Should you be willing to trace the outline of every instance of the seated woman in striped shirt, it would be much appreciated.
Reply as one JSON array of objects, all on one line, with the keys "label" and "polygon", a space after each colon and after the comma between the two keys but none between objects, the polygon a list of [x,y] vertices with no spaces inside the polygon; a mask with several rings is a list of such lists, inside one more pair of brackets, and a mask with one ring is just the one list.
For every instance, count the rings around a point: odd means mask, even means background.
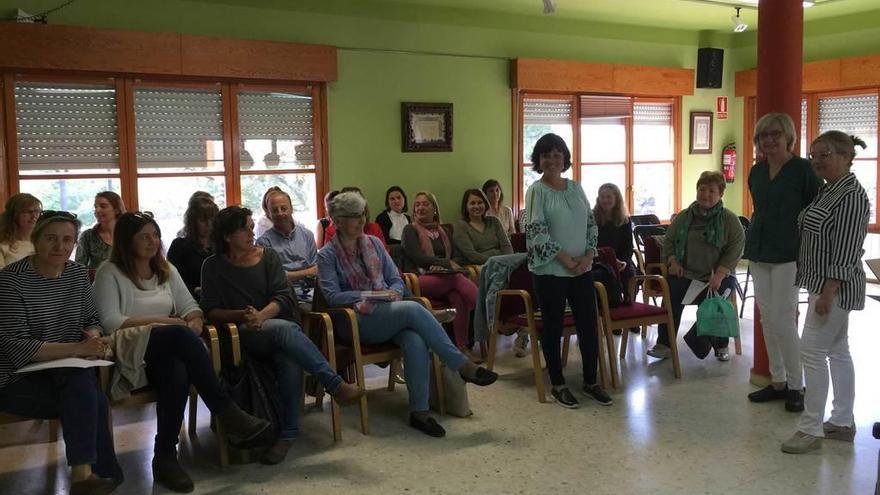
[{"label": "seated woman in striped shirt", "polygon": [[93,369],[59,368],[15,375],[16,370],[29,363],[74,357],[99,358],[104,356],[105,341],[99,337],[100,327],[86,268],[69,260],[79,233],[80,224],[74,215],[66,212],[46,211],[40,216],[31,235],[35,254],[8,265],[0,273],[0,411],[25,417],[43,419],[60,418],[68,463],[72,467],[70,494],[88,494],[109,493],[123,481],[123,474],[117,461],[108,421],[107,401],[96,385],[96,374]]},{"label": "seated woman in striped shirt", "polygon": [[167,262],[162,253],[160,228],[150,215],[128,212],[116,221],[111,258],[98,269],[95,280],[95,294],[101,325],[106,333],[118,333],[132,342],[132,352],[118,353],[117,360],[126,355],[132,361],[116,367],[114,374],[129,369],[142,370],[141,363],[146,363],[145,371],[124,378],[132,390],[149,384],[156,389],[157,433],[155,439],[152,467],[154,480],[174,491],[188,492],[193,490],[193,483],[178,461],[176,447],[191,383],[195,386],[203,400],[224,428],[232,442],[242,444],[269,442],[270,438],[263,439],[270,423],[243,412],[225,393],[215,375],[210,358],[199,336],[203,330],[203,315],[174,266]]},{"label": "seated woman in striped shirt", "polygon": [[[855,381],[853,364],[848,345],[849,315],[851,311],[864,309],[866,293],[866,278],[861,261],[870,215],[870,206],[867,194],[851,170],[856,145],[866,148],[865,141],[838,131],[828,131],[813,140],[810,157],[817,176],[826,181],[810,205],[799,216],[800,242],[797,264],[796,283],[809,291],[808,306],[800,346],[805,382],[804,408],[793,436],[781,445],[784,453],[799,454],[821,448],[823,438],[853,442],[856,430],[853,414]],[[834,393],[833,406],[829,420],[823,423],[829,383],[829,363]]]}]

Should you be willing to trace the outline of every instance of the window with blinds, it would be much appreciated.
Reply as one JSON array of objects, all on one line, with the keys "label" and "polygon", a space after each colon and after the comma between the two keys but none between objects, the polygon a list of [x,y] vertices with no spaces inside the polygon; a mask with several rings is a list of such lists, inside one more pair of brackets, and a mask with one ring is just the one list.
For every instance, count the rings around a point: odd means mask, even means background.
[{"label": "window with blinds", "polygon": [[283,92],[241,92],[238,96],[238,106],[239,128],[241,143],[241,166],[243,170],[263,170],[276,168],[287,169],[311,169],[315,167],[315,153],[313,127],[313,103],[311,95]]},{"label": "window with blinds", "polygon": [[14,88],[19,173],[23,175],[53,174],[74,171],[78,173],[118,173],[119,151],[117,120],[116,95],[115,86],[18,82]]},{"label": "window with blinds", "polygon": [[134,90],[135,138],[138,173],[151,173],[223,171],[223,124],[222,97],[219,89],[213,90],[150,88],[139,87]]}]

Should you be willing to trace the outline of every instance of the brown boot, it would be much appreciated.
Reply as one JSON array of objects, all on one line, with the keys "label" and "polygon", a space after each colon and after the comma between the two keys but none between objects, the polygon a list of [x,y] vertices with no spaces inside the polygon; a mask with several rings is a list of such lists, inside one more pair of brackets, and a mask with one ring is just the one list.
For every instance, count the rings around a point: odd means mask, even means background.
[{"label": "brown boot", "polygon": [[341,405],[346,405],[354,403],[361,399],[365,393],[365,390],[353,384],[343,381],[341,385],[331,395],[336,402]]},{"label": "brown boot", "polygon": [[103,478],[93,475],[92,477],[71,483],[70,488],[70,495],[107,495],[113,492],[118,485],[114,480]]}]

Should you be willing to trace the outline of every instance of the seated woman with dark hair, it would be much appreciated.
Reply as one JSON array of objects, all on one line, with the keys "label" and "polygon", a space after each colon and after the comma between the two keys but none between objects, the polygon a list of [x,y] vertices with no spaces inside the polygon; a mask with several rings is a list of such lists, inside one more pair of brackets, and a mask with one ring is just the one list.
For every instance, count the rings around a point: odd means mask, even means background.
[{"label": "seated woman with dark hair", "polygon": [[[668,284],[676,334],[684,308],[683,299],[694,280],[706,282],[709,290],[722,294],[727,290],[734,291],[736,282],[734,272],[743,252],[745,238],[743,229],[737,215],[723,206],[722,198],[726,184],[723,176],[718,171],[706,171],[701,174],[697,182],[697,198],[689,207],[678,214],[670,226],[664,239],[663,252],[668,264]],[[648,351],[648,355],[658,358],[671,357],[667,325],[659,325],[656,346]],[[716,358],[723,362],[729,360],[728,338],[711,338]],[[693,303],[699,303],[707,295],[705,290]]]},{"label": "seated woman with dark hair", "polygon": [[[156,389],[157,430],[152,465],[154,481],[164,485],[173,491],[188,492],[193,490],[193,482],[179,464],[176,447],[191,383],[195,386],[206,405],[224,428],[232,443],[247,443],[259,441],[270,423],[245,413],[225,394],[214,372],[210,357],[199,336],[203,329],[203,314],[191,296],[176,269],[166,261],[162,253],[160,228],[152,217],[139,213],[125,213],[116,221],[112,257],[97,270],[95,281],[95,294],[102,326],[105,332],[130,345],[127,352],[116,352],[117,361],[126,358],[125,366],[117,366],[113,373],[123,374],[118,382],[123,392],[150,385]],[[123,370],[136,370],[129,374]]]},{"label": "seated woman with dark hair", "polygon": [[98,268],[103,262],[109,258],[113,242],[115,222],[126,210],[123,200],[118,194],[112,191],[98,192],[94,199],[94,212],[96,223],[92,228],[83,231],[77,244],[75,260],[93,270]]},{"label": "seated woman with dark hair", "polygon": [[434,194],[422,190],[415,195],[413,222],[404,229],[403,240],[404,256],[403,260],[404,271],[418,273],[421,295],[434,299],[443,300],[456,310],[453,326],[456,345],[472,359],[478,361],[479,357],[470,354],[469,343],[470,312],[476,307],[477,287],[468,277],[461,273],[462,267],[452,259],[453,249],[447,233],[440,223],[439,207]]},{"label": "seated woman with dark hair", "polygon": [[200,297],[201,268],[205,259],[213,253],[211,238],[212,222],[219,210],[217,206],[212,200],[205,198],[196,198],[191,200],[184,216],[184,222],[183,237],[174,238],[168,251],[168,259],[177,269],[191,294],[197,301]]},{"label": "seated woman with dark hair", "polygon": [[478,189],[467,189],[463,195],[461,205],[461,219],[455,224],[453,232],[453,243],[456,263],[463,264],[483,265],[490,257],[505,254],[512,254],[513,250],[504,227],[497,217],[488,216],[488,201],[482,191]]},{"label": "seated woman with dark hair", "polygon": [[487,215],[493,217],[498,218],[505,231],[508,236],[516,232],[515,221],[511,208],[503,204],[504,195],[500,183],[494,179],[489,179],[484,182],[481,188],[488,202],[488,208]]},{"label": "seated woman with dark hair", "polygon": [[385,210],[376,217],[375,221],[381,228],[386,242],[389,246],[401,243],[403,228],[411,222],[411,217],[405,213],[408,211],[408,203],[406,194],[400,186],[392,186],[386,191],[385,198]]},{"label": "seated woman with dark hair", "polygon": [[378,344],[391,341],[402,348],[406,365],[404,370],[409,396],[411,426],[431,436],[442,437],[446,432],[429,414],[430,351],[436,353],[449,369],[458,370],[464,380],[479,385],[489,385],[497,379],[497,374],[474,364],[454,346],[432,313],[416,301],[402,301],[404,285],[396,267],[378,239],[363,233],[366,203],[360,195],[352,193],[342,193],[331,202],[330,214],[338,227],[337,236],[319,252],[318,261],[320,288],[329,305],[353,307],[356,312],[361,341],[367,344]]},{"label": "seated woman with dark hair", "polygon": [[108,419],[108,403],[96,384],[94,369],[60,368],[16,375],[17,370],[30,363],[71,357],[100,358],[104,356],[105,340],[98,338],[101,330],[86,267],[69,260],[77,239],[80,224],[72,213],[47,211],[38,219],[31,236],[36,253],[0,270],[0,411],[26,417],[43,419],[60,418],[68,463],[71,467],[70,494],[108,494],[123,481],[123,474],[117,461]]},{"label": "seated woman with dark hair", "polygon": [[202,292],[201,305],[212,322],[239,324],[242,349],[254,358],[272,360],[275,366],[282,409],[280,438],[259,459],[265,464],[276,464],[282,462],[298,433],[303,370],[308,372],[317,379],[338,403],[347,404],[357,400],[365,393],[362,389],[346,382],[329,364],[321,352],[300,328],[300,316],[296,297],[290,285],[278,254],[272,249],[254,245],[253,222],[250,209],[233,206],[221,210],[215,218],[212,235],[216,253],[205,260],[202,270]]}]

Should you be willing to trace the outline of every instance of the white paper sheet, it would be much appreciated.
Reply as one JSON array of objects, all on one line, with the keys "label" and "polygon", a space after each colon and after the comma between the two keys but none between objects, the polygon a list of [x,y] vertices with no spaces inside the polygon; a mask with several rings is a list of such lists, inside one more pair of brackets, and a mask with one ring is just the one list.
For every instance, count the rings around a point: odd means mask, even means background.
[{"label": "white paper sheet", "polygon": [[868,260],[865,261],[868,266],[873,273],[875,278],[880,279],[880,258],[876,259]]},{"label": "white paper sheet", "polygon": [[65,358],[61,359],[41,362],[26,365],[15,372],[19,374],[57,368],[87,368],[103,366],[111,366],[115,362],[103,360],[90,360],[79,358]]},{"label": "white paper sheet", "polygon": [[688,305],[692,304],[698,295],[707,287],[707,283],[696,280],[692,280],[684,297],[682,301],[682,305]]}]

